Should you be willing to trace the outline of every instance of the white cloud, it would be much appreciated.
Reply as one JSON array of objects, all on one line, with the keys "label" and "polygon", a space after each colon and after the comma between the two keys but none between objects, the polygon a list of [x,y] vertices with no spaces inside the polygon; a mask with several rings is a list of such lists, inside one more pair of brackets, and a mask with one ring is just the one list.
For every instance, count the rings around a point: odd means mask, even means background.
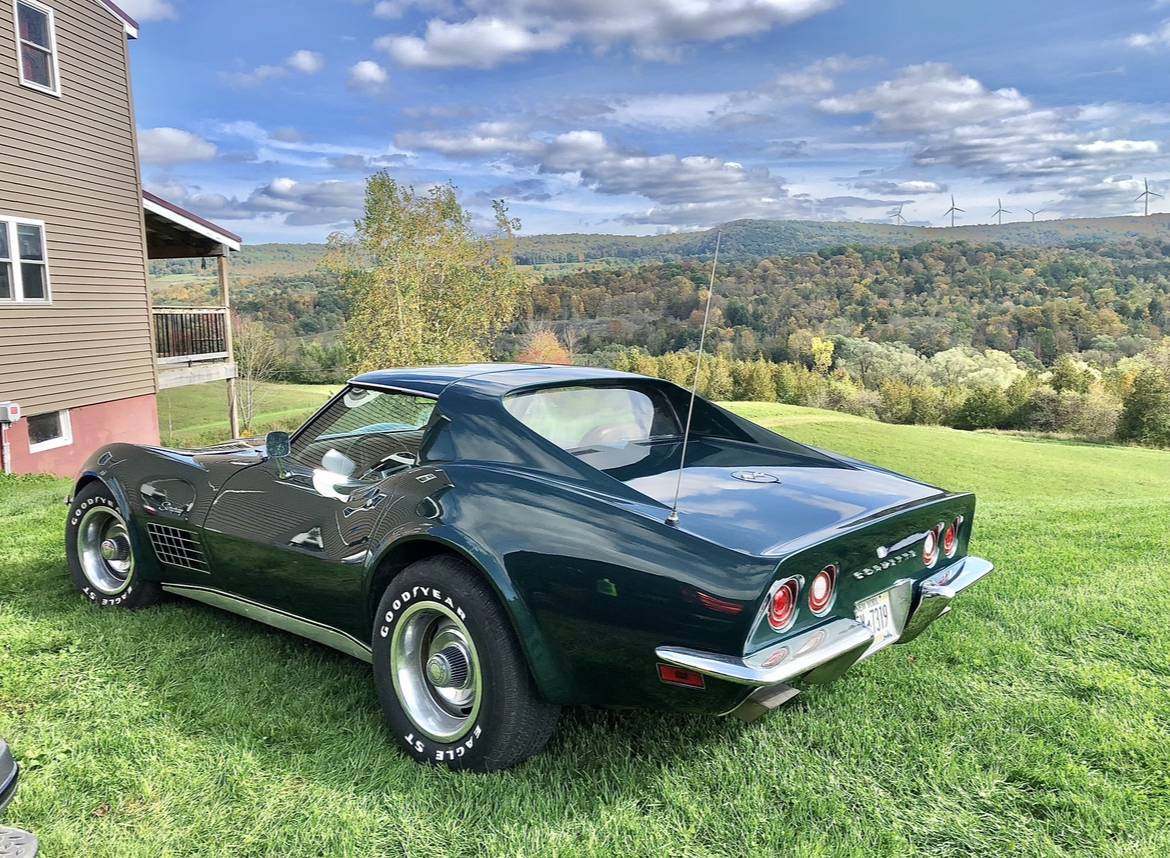
[{"label": "white cloud", "polygon": [[1157,29],[1148,33],[1137,33],[1130,36],[1126,41],[1129,46],[1138,49],[1152,50],[1170,47],[1170,21],[1166,21]]},{"label": "white cloud", "polygon": [[918,195],[940,193],[947,190],[947,186],[936,181],[922,180],[898,180],[862,179],[851,183],[853,187],[875,193],[891,195]]},{"label": "white cloud", "polygon": [[290,68],[305,74],[316,74],[324,68],[324,60],[321,54],[308,50],[302,49],[296,51],[287,58],[287,64]]},{"label": "white cloud", "polygon": [[364,182],[347,182],[339,181],[307,182],[281,177],[255,188],[243,198],[203,190],[176,182],[165,182],[151,187],[168,199],[206,217],[223,220],[248,220],[260,217],[272,218],[288,226],[334,225],[352,221],[361,214],[365,188]]},{"label": "white cloud", "polygon": [[1145,154],[1157,154],[1160,150],[1159,144],[1155,141],[1147,140],[1131,140],[1120,139],[1116,140],[1097,140],[1091,143],[1077,145],[1077,150],[1090,155],[1122,155]]},{"label": "white cloud", "polygon": [[279,128],[269,131],[252,121],[237,121],[220,125],[217,132],[220,137],[245,141],[253,147],[254,155],[250,160],[293,167],[322,170],[335,169],[342,165],[350,167],[358,163],[354,158],[360,157],[369,168],[378,168],[396,165],[405,160],[405,154],[389,145],[379,148],[358,146],[351,143],[336,143],[308,141],[297,128]]},{"label": "white cloud", "polygon": [[[648,0],[639,3],[628,0],[461,0],[456,10],[464,16],[458,20],[430,19],[422,36],[390,35],[377,42],[397,62],[405,66],[429,68],[473,67],[486,68],[542,51],[555,50],[573,42],[585,42],[600,48],[629,43],[642,58],[659,60],[677,58],[677,47],[686,43],[715,41],[761,33],[825,11],[837,4],[838,0]],[[388,3],[377,7],[383,17],[402,10],[402,3]]]},{"label": "white cloud", "polygon": [[1021,113],[1032,106],[1014,87],[988,91],[978,80],[962,74],[947,64],[929,63],[905,68],[898,78],[880,83],[875,87],[849,95],[824,99],[818,104],[823,111],[836,114],[871,113],[882,130],[898,132],[919,132],[953,128],[959,125],[982,122]]},{"label": "white cloud", "polygon": [[248,72],[235,72],[223,73],[222,76],[230,85],[238,87],[254,87],[270,80],[286,77],[289,73],[288,69],[282,66],[262,65]]},{"label": "white cloud", "polygon": [[510,126],[490,123],[463,132],[420,132],[398,135],[397,146],[436,152],[452,157],[495,156],[541,174],[558,176],[578,186],[602,195],[646,199],[651,205],[620,218],[627,223],[681,228],[708,225],[738,218],[781,218],[813,216],[819,209],[816,201],[791,195],[781,178],[762,167],[747,167],[737,162],[713,157],[642,153],[621,147],[596,130],[576,130],[549,137],[529,136]]},{"label": "white cloud", "polygon": [[217,153],[217,147],[212,143],[188,131],[169,127],[143,129],[139,133],[139,146],[141,159],[145,164],[168,165],[192,161],[205,161],[214,158]]},{"label": "white cloud", "polygon": [[321,71],[325,64],[323,56],[319,53],[305,49],[300,49],[291,54],[282,65],[261,65],[249,71],[224,73],[221,75],[230,85],[242,88],[257,86],[270,80],[289,77],[290,69],[299,73],[311,75]]},{"label": "white cloud", "polygon": [[1155,130],[1164,133],[1169,118],[1145,105],[1114,103],[1055,108],[1039,107],[1014,88],[992,90],[948,65],[928,64],[905,68],[897,77],[853,94],[822,99],[818,106],[827,113],[871,115],[873,132],[908,145],[915,167],[957,169],[986,181],[1013,180],[1029,192],[1060,194],[1052,205],[1063,206],[1066,213],[1083,213],[1088,202],[1105,200],[1121,210],[1120,184],[1127,173],[1167,168],[1159,142],[1149,138]]},{"label": "white cloud", "polygon": [[376,44],[401,65],[409,67],[434,68],[463,67],[489,68],[534,51],[553,50],[566,44],[569,40],[567,35],[559,33],[538,33],[513,22],[491,17],[477,17],[465,22],[450,23],[437,19],[428,22],[425,37],[391,36],[378,39]]},{"label": "white cloud", "polygon": [[444,14],[454,14],[456,10],[453,0],[381,0],[375,4],[373,15],[378,18],[389,20],[397,19],[401,17],[407,12],[413,9]]},{"label": "white cloud", "polygon": [[504,155],[534,155],[544,148],[541,142],[525,135],[519,127],[503,122],[488,122],[478,124],[468,131],[460,132],[429,131],[407,132],[398,135],[395,140],[396,145],[403,148],[430,151],[454,158],[485,157]]},{"label": "white cloud", "polygon": [[787,70],[758,87],[732,91],[685,92],[657,92],[646,94],[616,96],[608,100],[571,100],[560,112],[564,118],[594,117],[606,123],[658,130],[687,130],[713,125],[730,128],[770,123],[787,118],[791,108],[814,97],[821,97],[835,89],[840,75],[873,65],[873,59],[836,55]]},{"label": "white cloud", "polygon": [[389,78],[387,72],[380,64],[371,60],[362,60],[351,66],[349,79],[351,87],[362,91],[371,92],[379,90],[387,83]]},{"label": "white cloud", "polygon": [[129,16],[140,22],[174,19],[178,16],[173,5],[166,0],[118,0],[117,5]]}]

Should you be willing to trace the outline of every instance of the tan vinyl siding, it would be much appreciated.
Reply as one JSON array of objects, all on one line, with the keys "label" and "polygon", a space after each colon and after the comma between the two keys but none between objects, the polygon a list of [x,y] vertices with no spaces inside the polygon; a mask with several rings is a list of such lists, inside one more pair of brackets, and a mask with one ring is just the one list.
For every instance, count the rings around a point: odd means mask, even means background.
[{"label": "tan vinyl siding", "polygon": [[28,415],[155,393],[157,382],[152,354],[141,201],[125,34],[121,23],[95,0],[40,0],[54,9],[61,94],[60,98],[19,84],[13,0],[0,0],[0,214],[45,221],[52,304],[0,304],[0,400],[18,400]]}]

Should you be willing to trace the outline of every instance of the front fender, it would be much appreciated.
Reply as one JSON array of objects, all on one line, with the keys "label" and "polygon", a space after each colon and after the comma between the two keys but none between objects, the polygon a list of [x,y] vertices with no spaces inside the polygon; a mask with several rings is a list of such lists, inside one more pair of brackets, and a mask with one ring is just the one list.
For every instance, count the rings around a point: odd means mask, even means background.
[{"label": "front fender", "polygon": [[[122,459],[119,455],[119,448],[125,445],[113,445],[98,450],[87,459],[74,482],[73,490],[65,502],[71,507],[76,496],[88,485],[99,483],[110,493],[127,523],[132,546],[142,577],[147,580],[157,580],[159,570],[144,530],[135,516],[135,508],[128,488],[114,469]],[[67,520],[70,525],[76,524],[72,516]]]}]

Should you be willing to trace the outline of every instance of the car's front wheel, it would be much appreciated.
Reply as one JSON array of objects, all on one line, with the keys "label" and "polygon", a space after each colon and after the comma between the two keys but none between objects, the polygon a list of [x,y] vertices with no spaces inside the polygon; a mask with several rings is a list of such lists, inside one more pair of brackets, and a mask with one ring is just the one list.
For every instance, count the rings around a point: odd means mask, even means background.
[{"label": "car's front wheel", "polygon": [[401,749],[418,761],[460,769],[488,771],[510,767],[539,752],[551,736],[560,710],[540,699],[511,625],[492,589],[474,569],[455,557],[432,557],[411,565],[393,580],[381,599],[373,631],[374,680],[388,725]]},{"label": "car's front wheel", "polygon": [[100,607],[139,608],[154,603],[161,595],[156,583],[142,580],[131,536],[130,526],[109,489],[101,482],[92,482],[79,491],[72,503],[66,525],[66,552],[71,580],[78,591],[92,603]]}]

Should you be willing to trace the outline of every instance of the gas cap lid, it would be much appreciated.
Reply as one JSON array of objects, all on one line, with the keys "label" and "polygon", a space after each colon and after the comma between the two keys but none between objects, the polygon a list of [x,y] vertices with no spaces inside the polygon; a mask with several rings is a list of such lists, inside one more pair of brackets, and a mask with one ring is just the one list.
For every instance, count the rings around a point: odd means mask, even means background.
[{"label": "gas cap lid", "polygon": [[781,480],[775,475],[767,472],[748,470],[742,470],[731,473],[733,478],[746,482],[757,483],[777,483]]}]

